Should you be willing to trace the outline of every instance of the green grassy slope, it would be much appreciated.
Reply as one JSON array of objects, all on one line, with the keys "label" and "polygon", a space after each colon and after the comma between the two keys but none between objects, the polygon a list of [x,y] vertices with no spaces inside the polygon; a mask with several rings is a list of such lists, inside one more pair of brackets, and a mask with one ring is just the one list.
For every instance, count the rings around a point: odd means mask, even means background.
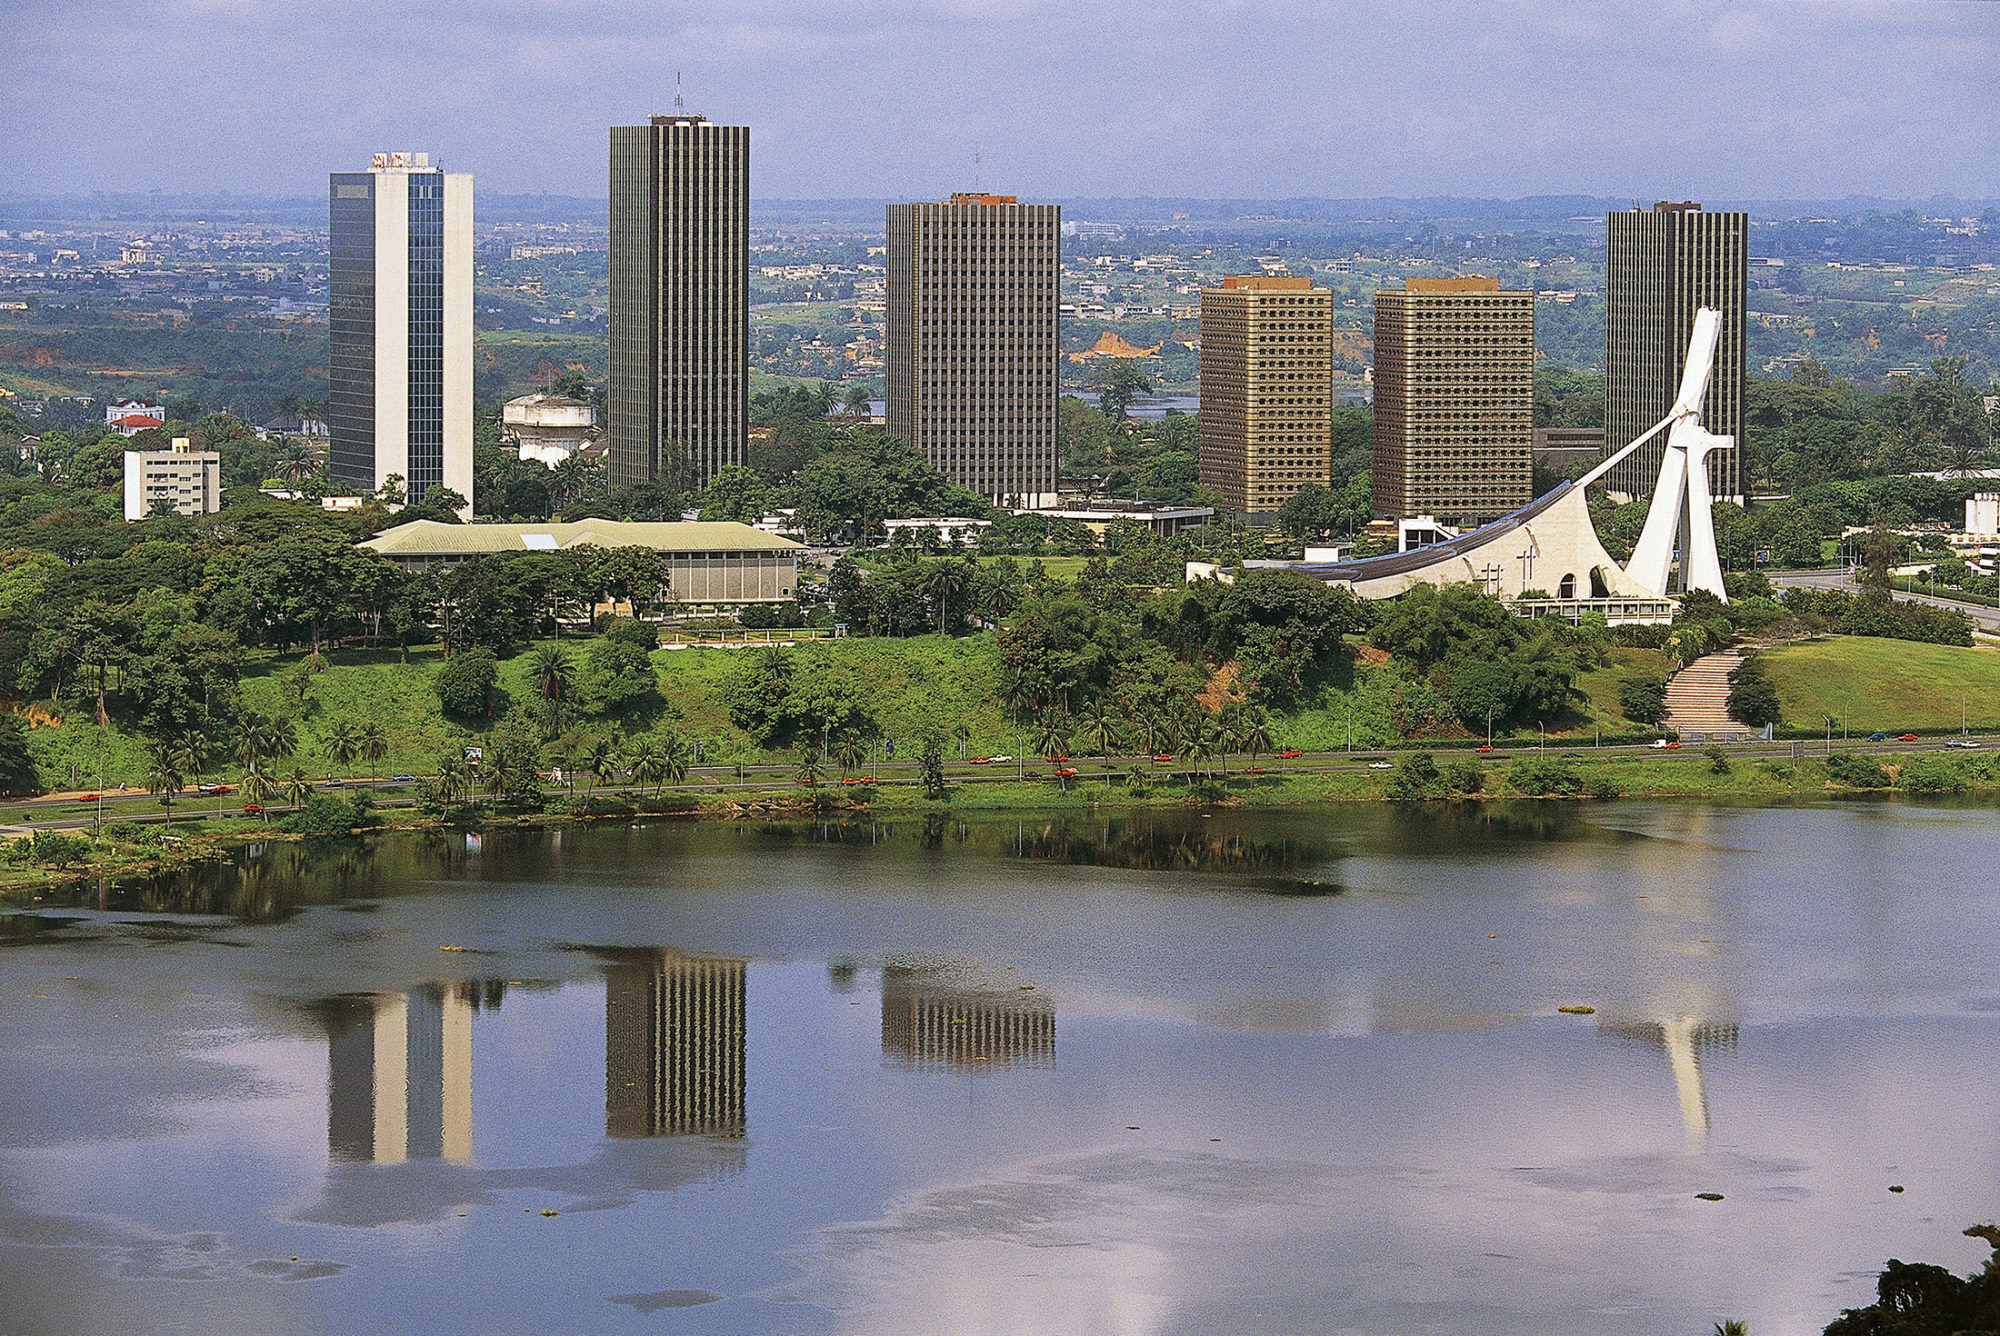
[{"label": "green grassy slope", "polygon": [[1957,729],[1963,705],[1967,722],[1978,732],[2000,727],[2000,650],[1929,645],[1867,637],[1839,636],[1776,647],[1766,654],[1771,678],[1778,691],[1785,726],[1807,729],[1822,728],[1825,714],[1833,716],[1837,729],[1844,717],[1849,736],[1880,730]]}]

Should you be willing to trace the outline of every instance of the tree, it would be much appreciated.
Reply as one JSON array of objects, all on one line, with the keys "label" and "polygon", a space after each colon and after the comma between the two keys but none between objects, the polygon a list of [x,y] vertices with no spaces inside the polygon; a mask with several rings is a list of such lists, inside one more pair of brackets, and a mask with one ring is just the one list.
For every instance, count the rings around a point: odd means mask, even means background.
[{"label": "tree", "polygon": [[1048,710],[1038,722],[1035,745],[1040,755],[1052,759],[1068,751],[1071,720],[1066,712],[1061,710]]},{"label": "tree", "polygon": [[1618,698],[1621,711],[1633,722],[1649,726],[1657,725],[1665,716],[1667,691],[1665,680],[1658,678],[1646,676],[1629,678],[1621,682],[1618,689]]},{"label": "tree", "polygon": [[362,724],[358,732],[358,755],[371,763],[371,779],[378,778],[379,762],[386,757],[389,748],[388,739],[381,725],[372,719]]},{"label": "tree", "polygon": [[185,785],[185,778],[179,764],[177,749],[171,745],[156,743],[151,752],[149,770],[145,781],[148,791],[160,798],[161,805],[170,807],[174,798]]},{"label": "tree", "polygon": [[615,777],[619,755],[616,746],[609,738],[599,736],[591,739],[584,750],[580,763],[582,768],[590,774],[592,779],[592,791],[609,777]]},{"label": "tree", "polygon": [[926,799],[933,800],[943,799],[946,793],[944,762],[944,740],[941,734],[932,731],[924,736],[918,762],[919,774]]},{"label": "tree", "polygon": [[31,757],[26,723],[16,714],[0,715],[0,788],[16,793],[33,791],[40,787],[37,773]]},{"label": "tree", "polygon": [[1099,408],[1104,416],[1121,425],[1125,423],[1133,400],[1153,389],[1152,379],[1135,361],[1114,359],[1103,362],[1091,381],[1099,390]]},{"label": "tree", "polygon": [[363,752],[363,739],[361,730],[350,722],[343,720],[336,723],[329,732],[326,745],[329,758],[343,774]]},{"label": "tree", "polygon": [[1777,691],[1770,681],[1761,655],[1750,655],[1729,673],[1731,689],[1725,705],[1730,717],[1752,728],[1761,728],[1781,722],[1782,710]]},{"label": "tree", "polygon": [[302,768],[295,766],[291,774],[284,781],[284,792],[287,805],[295,809],[302,808],[313,793],[311,783]]},{"label": "tree", "polygon": [[844,731],[834,741],[831,753],[831,758],[844,775],[850,775],[862,768],[866,761],[867,752],[862,740],[854,731]]},{"label": "tree", "polygon": [[926,596],[936,602],[939,634],[945,634],[949,602],[964,592],[970,585],[973,573],[965,564],[957,561],[946,560],[927,563],[923,576],[923,585]]},{"label": "tree", "polygon": [[658,741],[649,736],[640,736],[629,741],[625,750],[623,760],[624,768],[633,781],[641,785],[663,783],[665,776],[665,758]]},{"label": "tree", "polygon": [[482,647],[461,652],[449,658],[438,671],[435,686],[442,707],[447,714],[470,718],[489,718],[493,712],[498,676],[497,660],[490,651]]},{"label": "tree", "polygon": [[[246,804],[266,808],[277,791],[277,787],[268,775],[261,771],[253,769],[245,777],[242,787],[242,791]],[[267,810],[263,815],[264,822],[269,823],[269,814]]]},{"label": "tree", "polygon": [[795,778],[800,784],[815,785],[824,772],[824,758],[815,742],[800,747],[800,759],[795,771]]},{"label": "tree", "polygon": [[530,669],[540,699],[553,702],[567,699],[572,686],[574,675],[569,659],[559,646],[550,645],[538,648],[532,657]]}]

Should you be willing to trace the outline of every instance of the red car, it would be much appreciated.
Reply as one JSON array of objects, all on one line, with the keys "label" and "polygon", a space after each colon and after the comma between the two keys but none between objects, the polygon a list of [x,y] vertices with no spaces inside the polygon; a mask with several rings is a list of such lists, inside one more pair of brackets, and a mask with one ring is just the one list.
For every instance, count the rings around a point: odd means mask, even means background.
[{"label": "red car", "polygon": [[1291,748],[1274,753],[1276,759],[1295,759],[1301,757],[1303,753],[1302,749]]},{"label": "red car", "polygon": [[873,776],[862,777],[860,783],[868,785],[872,785],[876,782]]},{"label": "red car", "polygon": [[1065,754],[1058,754],[1044,758],[1051,763],[1067,763],[1071,758]]},{"label": "red car", "polygon": [[1075,777],[1078,773],[1077,769],[1066,767],[1061,767],[1054,771],[1055,776],[1063,778]]},{"label": "red car", "polygon": [[246,814],[256,815],[263,813],[264,808],[261,804],[249,803],[243,806],[242,811]]},{"label": "red car", "polygon": [[94,802],[98,800],[100,795],[94,791],[90,793],[82,794],[75,800],[81,802]]},{"label": "red car", "polygon": [[977,765],[986,765],[990,763],[990,757],[984,756],[975,758],[971,758],[968,764]]},{"label": "red car", "polygon": [[1918,740],[1918,736],[1913,733],[1906,733],[1899,736],[1897,740],[1904,742],[1913,742]]},{"label": "red car", "polygon": [[1479,746],[1476,750],[1480,753],[1492,753],[1495,749],[1493,745],[1489,743]]},{"label": "red car", "polygon": [[1161,763],[1170,762],[1175,759],[1173,754],[1162,753],[1154,756],[1153,761]]},{"label": "red car", "polygon": [[1682,744],[1677,741],[1669,741],[1666,745],[1666,749],[1680,749]]},{"label": "red car", "polygon": [[806,776],[795,777],[795,783],[810,786],[816,782],[813,778]]},{"label": "red car", "polygon": [[1266,773],[1266,768],[1259,766],[1251,766],[1245,768],[1244,773],[1253,774],[1259,774]]},{"label": "red car", "polygon": [[848,777],[841,780],[842,786],[853,786],[862,782],[856,778]]}]

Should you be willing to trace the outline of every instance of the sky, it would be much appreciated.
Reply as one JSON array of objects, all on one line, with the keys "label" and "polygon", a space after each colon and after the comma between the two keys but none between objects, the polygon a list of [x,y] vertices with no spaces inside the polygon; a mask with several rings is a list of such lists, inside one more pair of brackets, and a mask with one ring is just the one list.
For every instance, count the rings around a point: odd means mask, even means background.
[{"label": "sky", "polygon": [[2000,0],[1046,0],[183,0],[0,0],[0,29],[11,48],[0,98],[0,193],[187,192],[317,194],[328,171],[364,168],[372,150],[425,149],[451,170],[474,172],[481,192],[605,195],[606,127],[672,108],[677,71],[689,109],[753,129],[753,193],[772,199],[925,198],[978,185],[1031,197],[1335,198],[1565,194],[1719,199],[2000,198]]}]

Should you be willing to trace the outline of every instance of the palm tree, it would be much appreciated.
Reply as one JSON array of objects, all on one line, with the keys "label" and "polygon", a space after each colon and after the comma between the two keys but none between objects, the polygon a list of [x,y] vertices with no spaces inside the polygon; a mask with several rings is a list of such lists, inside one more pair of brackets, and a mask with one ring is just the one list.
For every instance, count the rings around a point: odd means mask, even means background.
[{"label": "palm tree", "polygon": [[320,473],[322,465],[319,455],[303,437],[286,436],[281,447],[274,466],[278,475],[296,486]]},{"label": "palm tree", "polygon": [[247,774],[255,774],[259,762],[271,756],[272,730],[270,723],[259,716],[252,715],[248,717],[239,735],[236,754]]},{"label": "palm tree", "polygon": [[375,779],[379,771],[379,763],[388,753],[388,740],[380,724],[371,720],[361,726],[358,738],[359,754],[371,763],[371,780]]},{"label": "palm tree", "polygon": [[[262,772],[251,769],[243,781],[242,790],[246,804],[267,809],[276,787],[268,776]],[[262,814],[264,821],[268,824],[270,815],[266,809]]]},{"label": "palm tree", "polygon": [[591,740],[582,755],[581,766],[592,775],[592,791],[608,777],[615,776],[618,758],[616,747],[609,738],[598,737]]},{"label": "palm tree", "polygon": [[440,802],[447,806],[455,805],[463,799],[468,789],[469,772],[461,753],[449,753],[440,758],[437,777],[433,784],[433,790]]},{"label": "palm tree", "polygon": [[969,582],[969,575],[965,565],[957,561],[937,561],[928,564],[921,577],[921,586],[926,596],[936,601],[938,613],[938,630],[941,635],[945,633],[949,602],[963,593]]},{"label": "palm tree", "polygon": [[641,785],[663,780],[664,776],[662,751],[656,740],[648,735],[629,740],[624,755],[624,767],[632,780]]},{"label": "palm tree", "polygon": [[966,759],[969,754],[969,742],[972,736],[972,729],[968,723],[962,721],[954,727],[953,734],[961,749],[961,760]]},{"label": "palm tree", "polygon": [[184,786],[185,780],[177,764],[176,749],[168,744],[154,747],[146,783],[148,791],[158,796],[162,804],[170,809],[173,799]]},{"label": "palm tree", "polygon": [[[685,781],[690,771],[691,753],[685,739],[677,731],[669,730],[660,737],[660,783],[671,783],[677,786]],[[660,789],[656,785],[656,797]]]},{"label": "palm tree", "polygon": [[546,701],[560,701],[568,697],[573,680],[573,673],[568,657],[559,646],[543,646],[536,650],[531,661],[531,673],[535,682],[538,695]]},{"label": "palm tree", "polygon": [[1748,1331],[1747,1324],[1739,1319],[1733,1319],[1715,1324],[1715,1336],[1747,1336]]},{"label": "palm tree", "polygon": [[1170,720],[1157,716],[1148,716],[1136,721],[1136,729],[1149,758],[1149,767],[1157,771],[1156,757],[1169,751],[1176,737]]},{"label": "palm tree", "polygon": [[1206,775],[1206,764],[1214,758],[1219,734],[1212,718],[1206,718],[1188,727],[1182,740],[1182,753],[1191,765],[1199,765],[1201,774]]},{"label": "palm tree", "polygon": [[1068,747],[1070,719],[1066,712],[1059,710],[1050,710],[1043,715],[1038,726],[1036,737],[1036,748],[1040,754],[1051,759],[1065,753]]},{"label": "palm tree", "polygon": [[295,726],[289,717],[280,716],[268,721],[264,743],[265,755],[272,760],[290,759],[297,751],[297,735]]},{"label": "palm tree", "polygon": [[352,724],[344,720],[336,723],[330,731],[327,740],[327,753],[336,766],[344,773],[362,753],[361,731]]},{"label": "palm tree", "polygon": [[795,779],[802,784],[815,784],[824,772],[823,757],[816,747],[809,745],[801,748],[801,759],[795,771]]},{"label": "palm tree", "polygon": [[[1085,718],[1083,739],[1102,764],[1108,761],[1109,754],[1120,745],[1122,730],[1118,719],[1103,701],[1098,701]],[[1105,773],[1107,788],[1110,783],[1110,772],[1107,765]]]},{"label": "palm tree", "polygon": [[865,764],[867,752],[864,744],[858,735],[851,731],[845,731],[835,740],[831,752],[831,757],[844,775],[852,774]]},{"label": "palm tree", "polygon": [[291,774],[285,779],[283,787],[287,805],[295,809],[302,808],[311,796],[311,782],[301,767],[295,766]]},{"label": "palm tree", "polygon": [[1270,731],[1268,715],[1261,709],[1256,709],[1247,714],[1243,719],[1238,739],[1239,745],[1248,752],[1253,764],[1261,752],[1274,751],[1274,741]]}]

